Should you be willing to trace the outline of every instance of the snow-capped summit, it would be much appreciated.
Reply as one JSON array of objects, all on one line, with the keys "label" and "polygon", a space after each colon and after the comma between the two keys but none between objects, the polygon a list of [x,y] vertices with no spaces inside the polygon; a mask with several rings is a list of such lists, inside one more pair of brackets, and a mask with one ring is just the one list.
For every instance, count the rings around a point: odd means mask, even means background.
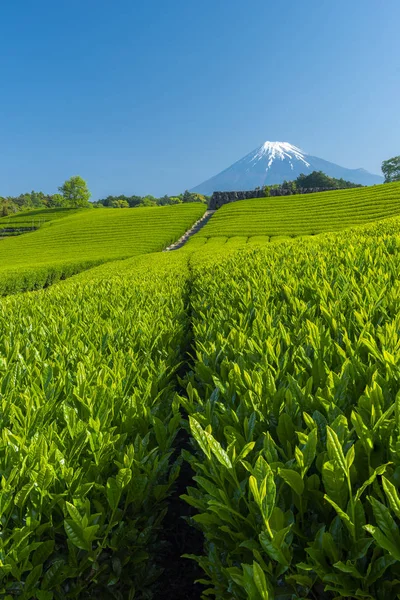
[{"label": "snow-capped summit", "polygon": [[362,169],[348,169],[313,156],[309,155],[298,147],[287,142],[275,142],[267,141],[255,150],[225,170],[191,190],[193,192],[210,195],[215,191],[233,191],[252,190],[263,185],[278,184],[286,180],[295,180],[301,173],[308,174],[314,171],[322,171],[329,176],[365,185],[381,184],[384,180],[381,176],[372,174]]},{"label": "snow-capped summit", "polygon": [[293,165],[293,160],[296,159],[301,161],[308,167],[311,165],[305,160],[305,156],[301,149],[287,142],[274,142],[266,141],[263,145],[259,147],[253,157],[252,162],[260,160],[268,156],[268,165],[266,170],[268,170],[276,159],[285,160],[289,160],[290,164]]}]

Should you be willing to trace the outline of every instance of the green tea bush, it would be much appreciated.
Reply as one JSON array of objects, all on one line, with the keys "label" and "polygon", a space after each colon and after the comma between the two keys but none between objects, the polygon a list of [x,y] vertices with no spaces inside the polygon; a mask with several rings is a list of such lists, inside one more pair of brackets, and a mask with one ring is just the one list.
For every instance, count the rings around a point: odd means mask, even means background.
[{"label": "green tea bush", "polygon": [[[204,598],[243,600],[357,599],[382,600],[400,597],[400,369],[400,226],[397,218],[347,231],[272,244],[265,238],[195,238],[180,251],[150,254],[96,266],[46,290],[0,298],[0,598],[59,600],[69,598],[157,599],[166,509],[180,470],[178,431],[185,421],[192,449],[182,451],[195,475],[183,499],[193,507],[192,523],[204,534],[204,553],[192,557],[203,569]],[[41,286],[50,272],[45,269],[30,284]],[[53,281],[62,277],[54,266]]]},{"label": "green tea bush", "polygon": [[169,256],[164,254],[127,261],[101,267],[42,292],[12,296],[0,301],[0,521],[0,597],[9,599],[16,598],[45,600],[71,598],[151,598],[152,585],[158,577],[162,522],[166,512],[166,502],[179,471],[179,465],[172,456],[181,417],[173,401],[175,373],[187,343],[187,262],[184,255]]},{"label": "green tea bush", "polygon": [[303,195],[262,198],[240,201],[225,205],[215,213],[206,226],[197,235],[209,238],[217,236],[246,236],[250,238],[254,236],[295,236],[315,234],[323,232],[332,232],[394,216],[400,215],[400,183],[394,183],[376,186]]},{"label": "green tea bush", "polygon": [[86,209],[62,208],[42,209],[23,211],[3,217],[0,217],[0,237],[2,229],[25,227],[42,227],[47,226],[50,222],[70,216],[79,212],[81,213]]},{"label": "green tea bush", "polygon": [[187,375],[187,395],[180,400],[188,416],[194,448],[184,454],[195,472],[194,483],[183,498],[197,510],[193,522],[205,535],[205,553],[195,558],[204,571],[205,597],[244,599],[348,598],[378,600],[400,597],[400,452],[400,344],[398,334],[400,327],[400,252],[399,223],[395,220],[356,230],[314,239],[240,250],[223,259],[222,251],[214,262],[193,255],[192,308],[195,358],[192,372]]},{"label": "green tea bush", "polygon": [[204,205],[193,203],[187,205],[116,210],[91,210],[73,211],[73,215],[51,221],[37,231],[13,238],[0,240],[0,294],[5,295],[11,293],[39,288],[101,263],[123,259],[161,250],[180,237],[205,211]]}]

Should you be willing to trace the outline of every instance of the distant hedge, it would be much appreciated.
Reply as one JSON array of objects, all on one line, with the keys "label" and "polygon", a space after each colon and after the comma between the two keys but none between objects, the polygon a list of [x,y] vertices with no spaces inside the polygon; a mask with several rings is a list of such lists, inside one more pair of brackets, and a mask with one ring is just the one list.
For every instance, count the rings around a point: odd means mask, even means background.
[{"label": "distant hedge", "polygon": [[283,196],[323,192],[324,191],[362,187],[361,185],[342,179],[331,178],[321,171],[314,171],[307,175],[301,174],[295,181],[284,181],[283,183],[266,186],[249,191],[240,191],[224,192],[222,191],[214,192],[209,203],[209,208],[214,210],[219,208],[225,204],[241,200],[256,198],[263,198],[273,196]]},{"label": "distant hedge", "polygon": [[245,191],[219,192],[214,192],[209,202],[209,209],[215,210],[226,204],[240,200],[265,197],[265,192],[261,189],[257,190]]},{"label": "distant hedge", "polygon": [[246,191],[220,192],[214,192],[210,200],[209,205],[209,210],[215,210],[226,204],[241,200],[257,198],[263,198],[271,196],[283,196],[316,193],[327,191],[332,191],[332,188],[313,188],[291,189],[281,186],[275,186],[268,188],[264,188],[256,190]]}]

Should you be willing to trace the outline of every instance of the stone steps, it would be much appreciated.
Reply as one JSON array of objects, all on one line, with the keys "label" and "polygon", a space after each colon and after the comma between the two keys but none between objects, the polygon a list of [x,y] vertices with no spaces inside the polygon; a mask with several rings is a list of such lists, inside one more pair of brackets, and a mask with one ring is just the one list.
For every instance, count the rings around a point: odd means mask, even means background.
[{"label": "stone steps", "polygon": [[178,241],[164,249],[164,251],[169,251],[176,250],[180,248],[186,244],[186,242],[206,224],[215,212],[215,210],[207,210],[203,216],[188,230],[185,233]]}]

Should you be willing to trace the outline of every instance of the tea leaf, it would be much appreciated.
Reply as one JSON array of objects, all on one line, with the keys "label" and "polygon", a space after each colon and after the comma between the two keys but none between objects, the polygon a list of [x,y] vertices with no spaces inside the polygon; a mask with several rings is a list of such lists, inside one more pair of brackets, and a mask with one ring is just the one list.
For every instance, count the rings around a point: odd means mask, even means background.
[{"label": "tea leaf", "polygon": [[299,474],[295,471],[288,469],[279,469],[278,473],[281,478],[300,496],[304,493],[304,482]]}]

